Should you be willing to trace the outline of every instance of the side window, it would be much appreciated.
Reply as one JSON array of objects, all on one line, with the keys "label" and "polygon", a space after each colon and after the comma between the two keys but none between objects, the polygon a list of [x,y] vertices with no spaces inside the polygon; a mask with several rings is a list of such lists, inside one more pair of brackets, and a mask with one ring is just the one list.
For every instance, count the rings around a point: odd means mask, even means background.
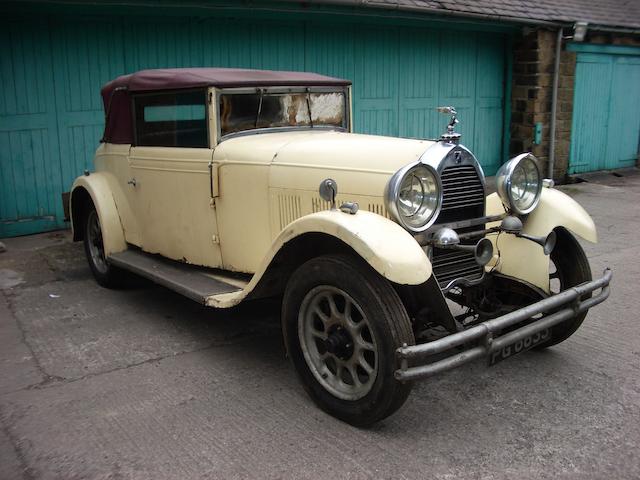
[{"label": "side window", "polygon": [[154,94],[143,94],[134,97],[136,145],[141,146],[190,147],[208,148],[208,133],[206,107],[206,90],[198,91],[164,93]]}]

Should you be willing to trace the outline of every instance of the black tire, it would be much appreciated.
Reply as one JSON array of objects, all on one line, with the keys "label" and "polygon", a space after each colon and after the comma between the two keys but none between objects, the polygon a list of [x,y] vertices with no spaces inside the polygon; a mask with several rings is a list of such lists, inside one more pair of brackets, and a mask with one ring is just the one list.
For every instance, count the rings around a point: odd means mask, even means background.
[{"label": "black tire", "polygon": [[100,222],[95,207],[92,205],[87,209],[83,221],[83,240],[85,253],[92,273],[98,284],[107,288],[122,288],[125,284],[125,276],[123,271],[112,265],[105,258],[101,227]]},{"label": "black tire", "polygon": [[[558,293],[569,288],[592,280],[591,269],[586,255],[580,244],[570,232],[563,228],[556,229],[557,239],[556,245],[550,256],[551,262],[555,265],[556,273],[550,273],[552,293]],[[583,322],[588,312],[586,310],[552,328],[550,340],[535,348],[544,349],[560,343],[567,339],[576,332]],[[590,298],[592,293],[583,296],[582,300]]]},{"label": "black tire", "polygon": [[[391,415],[404,404],[412,388],[411,383],[401,383],[394,378],[394,371],[398,368],[395,351],[404,344],[413,345],[415,341],[409,318],[399,297],[390,284],[362,260],[348,255],[326,255],[310,260],[298,268],[289,280],[284,294],[282,314],[284,339],[291,359],[305,389],[317,405],[326,412],[350,424],[361,427],[368,426]],[[333,306],[341,310],[342,320],[336,320],[332,312],[329,320],[316,319],[326,332],[327,340],[314,339],[316,343],[305,341],[305,327],[308,323],[307,304],[316,301],[315,292],[320,296],[313,313],[319,308],[330,308],[329,301],[323,298],[321,293],[335,294]],[[330,379],[323,376],[324,386],[320,381],[319,370],[310,359],[313,350],[319,359],[323,348],[327,357],[324,375],[332,375]],[[334,346],[337,352],[328,353],[329,337],[344,339],[343,345]],[[341,322],[355,327],[356,337],[349,337],[348,329],[340,326]],[[354,398],[341,398],[337,395],[349,395],[349,378],[353,383]],[[330,390],[330,381],[337,385],[334,394]],[[362,366],[375,370],[375,374],[363,371]],[[355,346],[349,358],[348,345]],[[331,356],[336,373],[331,369]],[[355,372],[355,377],[344,371]],[[340,305],[341,295],[345,303]],[[321,307],[322,302],[326,302],[327,306]],[[370,346],[362,348],[363,343]],[[344,380],[344,387],[339,383]]]}]

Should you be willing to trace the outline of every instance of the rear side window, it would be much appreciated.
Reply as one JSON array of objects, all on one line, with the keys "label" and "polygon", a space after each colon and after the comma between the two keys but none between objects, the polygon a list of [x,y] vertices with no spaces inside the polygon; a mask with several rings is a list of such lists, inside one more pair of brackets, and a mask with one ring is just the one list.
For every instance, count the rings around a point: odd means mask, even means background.
[{"label": "rear side window", "polygon": [[197,147],[208,148],[208,136],[206,100],[206,90],[200,91],[178,92],[155,94],[145,94],[134,97],[136,145],[141,146],[189,147]]}]

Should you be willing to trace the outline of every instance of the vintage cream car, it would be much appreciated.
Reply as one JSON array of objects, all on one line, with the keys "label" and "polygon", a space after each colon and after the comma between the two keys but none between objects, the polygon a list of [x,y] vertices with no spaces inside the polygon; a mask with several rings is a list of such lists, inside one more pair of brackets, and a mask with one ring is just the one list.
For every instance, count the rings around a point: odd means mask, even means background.
[{"label": "vintage cream car", "polygon": [[592,281],[590,266],[576,236],[595,243],[597,233],[592,219],[577,203],[542,179],[536,158],[525,152],[506,163],[496,177],[498,193],[485,196],[485,177],[473,153],[461,145],[454,108],[441,109],[452,116],[446,133],[437,141],[353,134],[349,81],[308,73],[205,68],[149,70],[119,77],[101,89],[107,118],[104,137],[95,155],[95,172],[86,172],[73,183],[70,200],[74,240],[83,240],[90,268],[101,286],[119,286],[125,271],[136,273],[210,307],[228,308],[248,299],[282,297],[282,328],[287,351],[308,393],[322,409],[354,425],[368,425],[391,414],[405,402],[414,381],[483,357],[491,364],[530,348],[543,348],[564,341],[580,326],[589,308],[607,299],[611,271]]}]

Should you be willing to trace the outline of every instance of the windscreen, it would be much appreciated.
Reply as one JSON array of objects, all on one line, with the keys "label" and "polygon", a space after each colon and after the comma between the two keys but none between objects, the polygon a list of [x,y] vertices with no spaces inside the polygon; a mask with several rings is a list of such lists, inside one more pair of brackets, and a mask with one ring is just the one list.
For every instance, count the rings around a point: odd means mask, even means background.
[{"label": "windscreen", "polygon": [[318,126],[346,128],[346,104],[344,92],[314,92],[284,93],[252,92],[250,93],[223,93],[220,97],[220,103],[219,107],[221,131],[222,136],[232,133],[255,129],[286,127],[314,127]]}]

